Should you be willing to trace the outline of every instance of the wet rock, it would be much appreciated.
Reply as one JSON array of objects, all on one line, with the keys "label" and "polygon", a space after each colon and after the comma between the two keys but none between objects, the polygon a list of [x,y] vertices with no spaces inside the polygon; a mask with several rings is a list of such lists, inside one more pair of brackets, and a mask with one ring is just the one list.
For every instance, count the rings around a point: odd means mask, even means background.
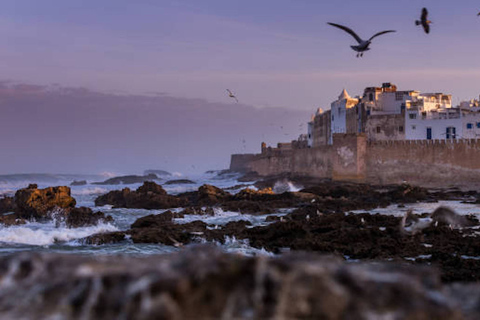
[{"label": "wet rock", "polygon": [[0,224],[7,227],[10,226],[21,225],[26,224],[26,220],[22,218],[20,218],[15,214],[6,214],[8,215],[4,215],[0,216]]},{"label": "wet rock", "polygon": [[71,195],[71,191],[69,187],[63,186],[55,187],[51,187],[43,189],[38,189],[36,184],[31,184],[28,188],[20,189],[15,194],[15,198],[16,212],[19,217],[27,219],[36,219],[49,218],[50,211],[59,210],[69,210],[75,207],[76,201]]},{"label": "wet rock", "polygon": [[0,318],[5,319],[45,319],[54,317],[64,319],[216,319],[220,315],[226,319],[429,319],[477,319],[480,314],[477,306],[480,294],[480,285],[474,284],[467,286],[461,284],[446,287],[440,283],[438,274],[434,269],[381,263],[375,264],[349,264],[337,259],[310,254],[288,254],[273,258],[259,257],[254,258],[225,253],[211,248],[196,247],[189,250],[183,250],[179,253],[160,256],[138,257],[51,255],[27,253],[0,257],[0,277],[4,279],[0,293]]},{"label": "wet rock", "polygon": [[178,214],[185,215],[205,215],[214,216],[215,214],[215,212],[213,208],[211,207],[187,207]]},{"label": "wet rock", "polygon": [[182,246],[196,241],[199,236],[203,237],[207,231],[207,224],[202,221],[195,221],[184,224],[175,224],[168,221],[157,220],[153,217],[149,217],[146,221],[141,222],[137,222],[138,220],[132,225],[132,229],[127,232],[131,235],[131,240],[135,243],[159,243],[172,246]]},{"label": "wet rock", "polygon": [[131,226],[131,228],[145,228],[160,227],[166,224],[171,224],[173,223],[173,219],[176,218],[176,214],[171,211],[166,211],[166,212],[159,214],[153,214],[137,219]]},{"label": "wet rock", "polygon": [[83,186],[87,184],[87,181],[85,180],[75,180],[69,185],[72,186]]},{"label": "wet rock", "polygon": [[183,193],[178,195],[178,197],[184,199],[188,202],[190,206],[197,206],[195,207],[204,206],[210,206],[217,205],[231,199],[231,194],[219,188],[208,184],[200,186],[197,191]]},{"label": "wet rock", "polygon": [[121,242],[125,240],[126,236],[125,232],[121,231],[120,231],[115,232],[100,233],[81,239],[79,242],[83,244],[90,245],[97,245],[112,244]]},{"label": "wet rock", "polygon": [[68,228],[75,228],[91,226],[101,223],[113,222],[113,218],[110,216],[105,216],[104,212],[97,211],[99,212],[93,212],[92,209],[85,207],[81,207],[77,208],[74,208],[68,211],[66,215],[63,218],[65,223]]},{"label": "wet rock", "polygon": [[146,182],[135,191],[131,191],[128,187],[121,190],[114,190],[95,199],[95,206],[111,205],[118,208],[130,208],[153,209],[164,209],[180,207],[186,204],[186,200],[174,196],[168,195],[164,189],[159,185],[158,185],[153,182]]},{"label": "wet rock", "polygon": [[143,176],[131,175],[115,177],[106,180],[102,182],[94,182],[91,184],[98,185],[112,185],[125,184],[129,184],[142,183],[146,181],[158,180],[159,179],[157,175],[153,173]]},{"label": "wet rock", "polygon": [[14,212],[16,207],[15,204],[14,198],[12,197],[5,197],[0,199],[0,214],[12,212]]}]

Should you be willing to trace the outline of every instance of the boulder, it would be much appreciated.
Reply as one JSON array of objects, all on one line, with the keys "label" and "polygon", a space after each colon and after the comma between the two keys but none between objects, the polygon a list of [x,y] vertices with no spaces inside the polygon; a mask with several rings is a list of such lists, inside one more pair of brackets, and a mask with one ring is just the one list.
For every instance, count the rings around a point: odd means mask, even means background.
[{"label": "boulder", "polygon": [[50,187],[43,189],[38,189],[36,184],[31,184],[26,188],[18,190],[15,194],[15,198],[16,212],[19,217],[27,219],[35,219],[50,218],[49,215],[53,210],[70,210],[74,208],[76,203],[75,199],[71,195],[71,191],[69,187],[64,186],[54,187]]},{"label": "boulder", "polygon": [[74,208],[68,211],[64,219],[65,223],[68,228],[74,228],[91,226],[96,225],[101,222],[112,222],[113,220],[112,216],[107,216],[102,212],[93,212],[92,209],[85,207],[81,207],[77,208]]},{"label": "boulder", "polygon": [[87,245],[98,245],[109,244],[118,243],[123,241],[127,238],[125,232],[121,231],[117,231],[115,232],[110,232],[95,234],[85,238],[81,239],[80,242]]},{"label": "boulder", "polygon": [[14,212],[16,207],[15,205],[15,201],[13,197],[5,197],[1,199],[0,200],[0,214],[12,212]]},{"label": "boulder", "polygon": [[95,199],[95,206],[111,205],[117,208],[130,208],[153,209],[164,209],[180,207],[186,204],[186,200],[174,196],[168,195],[162,187],[153,182],[146,182],[135,191],[131,191],[129,188],[125,188],[120,191],[118,190],[114,190]]}]

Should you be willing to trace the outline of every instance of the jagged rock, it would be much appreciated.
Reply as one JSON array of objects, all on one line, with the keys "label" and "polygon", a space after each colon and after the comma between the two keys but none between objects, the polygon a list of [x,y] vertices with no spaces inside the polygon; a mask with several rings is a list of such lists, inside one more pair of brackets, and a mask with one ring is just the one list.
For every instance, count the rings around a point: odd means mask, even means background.
[{"label": "jagged rock", "polygon": [[206,184],[199,187],[198,192],[198,196],[197,205],[213,205],[218,204],[218,203],[231,197],[230,193],[226,192],[221,189],[211,185]]},{"label": "jagged rock", "polygon": [[69,187],[63,186],[55,187],[51,187],[43,189],[38,189],[36,184],[31,184],[26,188],[18,190],[15,194],[15,198],[16,212],[19,217],[27,219],[50,218],[49,216],[50,212],[57,209],[64,210],[69,210],[75,207],[76,201],[71,195],[71,191]]},{"label": "jagged rock", "polygon": [[438,274],[434,269],[381,263],[353,264],[337,259],[310,254],[287,254],[273,258],[261,257],[244,257],[234,254],[227,254],[211,248],[197,247],[174,254],[148,257],[84,256],[25,253],[0,257],[0,276],[3,280],[0,292],[0,318],[7,319],[135,319],[277,319],[434,319],[442,320],[476,319],[480,317],[478,306],[480,287],[478,283],[445,286],[440,283]]},{"label": "jagged rock", "polygon": [[146,194],[151,193],[159,195],[167,195],[167,193],[163,188],[162,186],[150,181],[147,181],[143,183],[143,185],[136,189],[138,190],[135,190],[139,193]]},{"label": "jagged rock", "polygon": [[87,184],[87,181],[86,180],[82,180],[76,181],[78,180],[74,180],[70,185],[71,186],[83,186]]},{"label": "jagged rock", "polygon": [[159,179],[157,175],[153,173],[143,176],[131,175],[115,177],[106,180],[102,182],[94,182],[91,184],[100,185],[112,185],[125,184],[129,184],[142,183],[146,181],[158,180]]},{"label": "jagged rock", "polygon": [[74,228],[90,226],[96,225],[100,222],[112,222],[113,220],[112,216],[107,216],[102,212],[93,212],[92,209],[85,207],[81,207],[77,208],[74,208],[68,211],[64,219],[65,223],[68,228]]},{"label": "jagged rock", "polygon": [[164,209],[180,207],[186,204],[186,200],[174,196],[168,195],[162,187],[153,182],[146,182],[135,191],[131,191],[129,188],[125,188],[120,191],[118,190],[114,190],[95,199],[95,206],[112,205],[118,208],[131,208],[154,209]]},{"label": "jagged rock", "polygon": [[14,212],[16,207],[15,204],[14,198],[12,197],[5,197],[1,199],[0,200],[0,214],[12,212]]}]

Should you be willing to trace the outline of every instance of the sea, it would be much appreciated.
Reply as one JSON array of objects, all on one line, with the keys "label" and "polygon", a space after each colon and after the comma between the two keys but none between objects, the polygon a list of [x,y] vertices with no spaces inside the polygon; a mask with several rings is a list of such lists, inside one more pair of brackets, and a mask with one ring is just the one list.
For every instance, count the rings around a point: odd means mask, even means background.
[{"label": "sea", "polygon": [[[97,197],[112,190],[119,190],[127,187],[133,190],[139,187],[141,183],[128,185],[97,185],[92,183],[106,180],[109,176],[102,174],[12,174],[12,175],[0,175],[0,197],[14,195],[16,190],[27,187],[31,183],[37,184],[40,189],[51,186],[70,186],[72,195],[77,201],[77,205],[91,208],[93,211],[101,211],[113,217],[115,221],[109,223],[103,223],[92,227],[68,228],[54,221],[41,223],[30,220],[26,225],[4,227],[0,226],[0,256],[17,252],[34,251],[36,252],[62,253],[62,254],[84,254],[84,255],[151,255],[175,252],[183,249],[160,244],[136,244],[129,240],[117,244],[87,245],[80,240],[97,233],[127,230],[135,220],[150,214],[159,214],[167,210],[125,209],[125,208],[113,208],[109,205],[96,207],[94,201]],[[245,188],[255,188],[253,182],[238,182],[240,176],[235,174],[222,174],[221,171],[211,171],[203,174],[184,175],[177,173],[158,181],[169,194],[176,195],[183,192],[194,191],[203,184],[210,184],[227,190],[232,194]],[[436,203],[425,202],[425,203],[406,204],[403,208],[395,205],[368,211],[371,214],[379,213],[388,215],[403,216],[409,208],[415,213],[431,212],[440,206],[452,207],[459,214],[476,214],[480,218],[480,205],[460,201],[441,201]],[[251,215],[214,208],[215,215],[186,215],[185,218],[175,219],[176,223],[187,223],[198,219],[208,224],[221,226],[231,221],[246,220],[252,223],[252,227],[269,224],[265,221],[266,215]],[[256,255],[274,255],[263,249],[254,248],[249,245],[248,240],[226,239],[225,243],[213,243],[225,251],[254,256]],[[283,193],[283,191],[299,191],[303,187],[287,181],[280,181],[273,189]],[[193,181],[193,184],[162,184],[169,180],[186,179]],[[280,209],[270,215],[284,216],[293,210],[292,208]],[[87,184],[82,186],[70,186],[70,185],[74,181],[86,180]],[[351,214],[367,212],[365,210],[352,211]],[[172,211],[181,211],[182,208],[171,209]]]}]

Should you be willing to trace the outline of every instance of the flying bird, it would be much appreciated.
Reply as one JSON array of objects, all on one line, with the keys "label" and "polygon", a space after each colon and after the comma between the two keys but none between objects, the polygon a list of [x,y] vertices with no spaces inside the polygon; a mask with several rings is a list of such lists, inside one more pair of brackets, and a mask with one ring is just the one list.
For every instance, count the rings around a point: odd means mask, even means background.
[{"label": "flying bird", "polygon": [[415,23],[417,26],[420,25],[422,26],[425,32],[426,33],[428,34],[430,30],[430,28],[429,24],[433,23],[429,20],[428,19],[428,11],[425,7],[424,9],[423,7],[421,15],[420,20],[416,20]]},{"label": "flying bird", "polygon": [[225,90],[228,92],[229,97],[234,98],[238,104],[238,102],[239,102],[236,96],[228,89]]},{"label": "flying bird", "polygon": [[366,51],[370,50],[369,46],[374,38],[383,34],[394,32],[397,32],[394,30],[388,30],[379,32],[375,34],[370,38],[368,40],[364,40],[359,37],[354,31],[347,27],[338,24],[332,23],[329,22],[328,24],[343,30],[348,33],[353,37],[354,37],[358,44],[357,46],[351,46],[352,49],[357,52],[356,58],[361,57],[363,56],[363,52]]}]

